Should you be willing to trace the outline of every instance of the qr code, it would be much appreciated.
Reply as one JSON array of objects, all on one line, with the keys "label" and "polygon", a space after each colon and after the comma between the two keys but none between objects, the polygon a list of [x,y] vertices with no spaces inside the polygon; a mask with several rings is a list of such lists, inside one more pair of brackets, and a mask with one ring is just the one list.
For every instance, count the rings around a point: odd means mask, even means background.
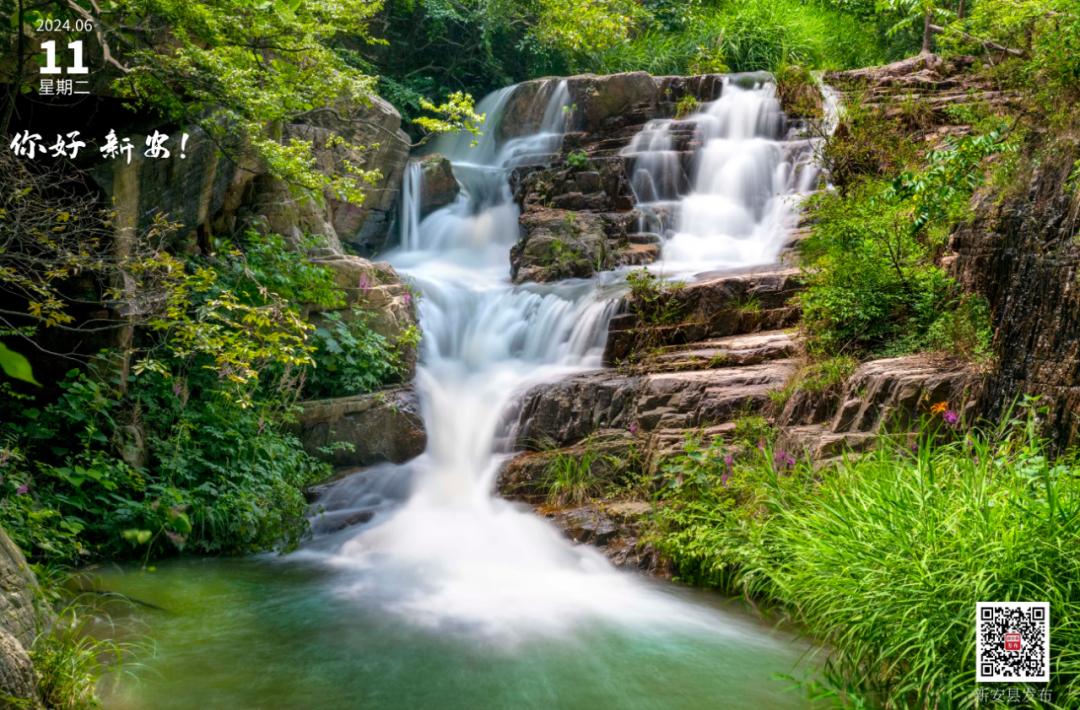
[{"label": "qr code", "polygon": [[1050,657],[1049,636],[1049,602],[978,602],[976,614],[976,647],[977,681],[985,683],[1016,682],[1048,682]]}]

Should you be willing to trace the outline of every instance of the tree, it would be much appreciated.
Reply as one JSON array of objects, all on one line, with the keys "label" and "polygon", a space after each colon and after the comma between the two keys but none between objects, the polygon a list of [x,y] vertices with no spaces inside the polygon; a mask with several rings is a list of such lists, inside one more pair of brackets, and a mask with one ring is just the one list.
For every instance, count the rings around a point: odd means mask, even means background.
[{"label": "tree", "polygon": [[933,36],[935,32],[935,20],[939,25],[944,24],[956,17],[956,12],[945,7],[941,0],[878,0],[878,6],[881,10],[900,15],[900,19],[888,30],[891,35],[913,27],[922,21],[922,40],[921,53],[931,53],[933,46]]}]

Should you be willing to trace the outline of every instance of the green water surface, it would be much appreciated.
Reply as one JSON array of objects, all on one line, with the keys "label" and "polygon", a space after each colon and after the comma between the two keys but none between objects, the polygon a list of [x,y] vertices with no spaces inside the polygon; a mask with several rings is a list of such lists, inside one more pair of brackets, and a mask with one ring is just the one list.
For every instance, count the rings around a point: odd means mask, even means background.
[{"label": "green water surface", "polygon": [[99,574],[98,587],[138,600],[113,611],[116,637],[141,642],[136,656],[105,692],[108,709],[387,708],[438,708],[442,710],[493,708],[639,709],[770,708],[807,707],[807,702],[780,673],[806,677],[812,665],[805,644],[752,620],[712,596],[667,587],[690,603],[710,606],[738,632],[714,633],[580,623],[555,638],[541,635],[507,641],[474,634],[467,629],[422,627],[365,602],[363,594],[341,594],[344,572],[313,563],[257,558],[241,560],[190,560],[161,565],[156,571],[113,571]]}]

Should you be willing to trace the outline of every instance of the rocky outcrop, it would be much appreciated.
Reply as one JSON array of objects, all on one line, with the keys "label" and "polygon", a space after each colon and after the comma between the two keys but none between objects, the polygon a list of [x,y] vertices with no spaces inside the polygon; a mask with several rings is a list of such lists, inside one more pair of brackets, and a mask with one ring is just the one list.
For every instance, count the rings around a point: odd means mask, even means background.
[{"label": "rocky outcrop", "polygon": [[534,206],[519,217],[524,236],[511,248],[511,275],[516,284],[527,281],[543,282],[571,278],[586,278],[600,271],[626,265],[640,265],[650,263],[660,254],[656,243],[643,244],[631,243],[626,234],[627,224],[633,220],[633,215],[605,214]]},{"label": "rocky outcrop", "polygon": [[0,698],[5,699],[4,707],[41,707],[36,688],[36,677],[28,652],[35,640],[38,628],[38,610],[36,605],[39,589],[35,578],[19,548],[14,544],[4,531],[0,528]]},{"label": "rocky outcrop", "polygon": [[674,288],[668,286],[666,300],[662,311],[648,310],[631,295],[625,299],[618,315],[612,319],[604,356],[605,363],[614,364],[640,357],[642,353],[659,346],[687,344],[711,338],[785,328],[796,324],[800,312],[790,299],[803,289],[799,270],[793,268],[757,270],[742,274],[716,276]]},{"label": "rocky outcrop", "polygon": [[1016,106],[1017,93],[1001,89],[988,72],[976,71],[979,61],[976,57],[966,56],[943,58],[934,54],[921,54],[904,60],[885,65],[824,74],[824,81],[840,90],[844,99],[856,99],[865,107],[882,109],[885,117],[916,131],[921,130],[929,141],[938,141],[942,136],[964,134],[971,130],[956,107],[967,105],[983,108],[1001,109]]},{"label": "rocky outcrop", "polygon": [[411,386],[348,397],[304,402],[296,426],[298,435],[308,453],[329,461],[336,467],[358,467],[383,462],[402,463],[424,452],[427,440],[417,395]]},{"label": "rocky outcrop", "polygon": [[420,162],[420,169],[422,173],[421,192],[419,199],[420,215],[421,219],[436,210],[452,203],[457,197],[460,191],[460,187],[454,175],[451,163],[446,157],[440,154],[435,153],[423,157]]},{"label": "rocky outcrop", "polygon": [[872,443],[878,432],[916,433],[922,422],[931,420],[931,407],[942,402],[969,423],[977,416],[976,404],[984,383],[983,374],[970,362],[938,355],[918,354],[903,357],[880,359],[863,363],[842,385],[831,392],[796,391],[776,418],[776,423],[782,433],[781,447],[789,451],[804,453],[817,460],[838,456],[846,450],[861,450]]},{"label": "rocky outcrop", "polygon": [[[238,149],[224,156],[218,143],[197,127],[186,127],[169,142],[177,152],[180,133],[190,134],[181,159],[178,154],[166,160],[148,159],[135,149],[130,163],[123,160],[107,161],[90,172],[123,218],[117,221],[118,230],[148,227],[158,213],[180,225],[178,236],[229,232],[246,224],[281,234],[298,245],[305,234],[319,235],[327,248],[339,249],[343,243],[367,255],[384,249],[411,143],[401,128],[401,116],[393,106],[375,95],[364,102],[344,102],[310,112],[304,122],[283,126],[282,140],[297,139],[313,143],[316,166],[328,174],[341,172],[345,161],[378,175],[374,183],[366,187],[364,201],[359,206],[343,202],[328,194],[320,201],[267,174],[265,167]],[[334,143],[337,136],[365,148],[356,152]],[[143,145],[143,135],[130,135],[134,145]]]},{"label": "rocky outcrop", "polygon": [[964,286],[985,296],[990,306],[994,330],[993,346],[998,370],[989,377],[983,411],[992,417],[1001,415],[1023,394],[1037,395],[1049,410],[1044,423],[1060,447],[1080,441],[1080,245],[1080,204],[1075,187],[1066,187],[1080,154],[1075,143],[1053,146],[1028,145],[1029,153],[1042,148],[1040,159],[1023,162],[1022,173],[1011,181],[1019,188],[1000,196],[984,189],[975,203],[975,218],[952,234],[951,247],[957,253],[951,264],[952,272]]}]

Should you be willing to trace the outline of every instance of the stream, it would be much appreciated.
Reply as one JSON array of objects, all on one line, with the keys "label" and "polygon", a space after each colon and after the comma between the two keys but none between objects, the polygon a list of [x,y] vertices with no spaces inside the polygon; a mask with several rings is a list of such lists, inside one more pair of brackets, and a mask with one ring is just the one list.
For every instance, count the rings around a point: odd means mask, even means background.
[{"label": "stream", "polygon": [[[416,382],[428,435],[426,453],[403,465],[378,465],[339,480],[313,506],[313,539],[292,555],[231,560],[184,560],[161,564],[156,571],[103,572],[99,585],[148,603],[117,614],[117,635],[142,634],[153,642],[107,696],[108,708],[781,708],[807,705],[777,674],[807,675],[809,645],[756,619],[726,600],[615,569],[597,550],[573,544],[531,510],[493,496],[495,476],[512,451],[515,399],[531,386],[600,366],[607,328],[624,288],[625,269],[591,279],[515,286],[509,282],[509,248],[519,239],[518,214],[507,178],[512,167],[544,161],[559,151],[570,102],[565,81],[550,80],[533,110],[544,117],[537,132],[499,141],[495,129],[516,86],[494,92],[477,109],[488,116],[483,137],[444,136],[433,147],[450,158],[462,191],[455,202],[420,219],[420,167],[411,164],[404,183],[400,247],[385,258],[417,288],[423,341]],[[785,139],[785,122],[770,82],[727,82],[721,97],[690,116],[700,143],[691,176],[676,180],[680,162],[670,147],[670,120],[651,120],[623,151],[633,162],[632,183],[645,230],[664,234],[664,259],[650,268],[666,277],[692,278],[699,273],[774,263],[796,217],[798,199],[817,179],[804,145]]]}]

